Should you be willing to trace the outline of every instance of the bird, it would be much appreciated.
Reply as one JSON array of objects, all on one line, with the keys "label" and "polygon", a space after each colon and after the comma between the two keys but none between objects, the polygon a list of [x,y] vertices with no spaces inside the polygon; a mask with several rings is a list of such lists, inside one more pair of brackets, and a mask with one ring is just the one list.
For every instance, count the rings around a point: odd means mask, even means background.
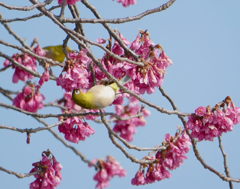
[{"label": "bird", "polygon": [[[117,84],[116,83],[112,83],[108,85],[106,85],[98,84],[89,89],[87,92],[83,92],[79,89],[74,89],[72,93],[72,99],[75,103],[83,108],[88,109],[101,109],[111,105],[115,99],[116,97],[116,95],[119,90],[119,88]],[[130,77],[126,75],[120,81],[121,84],[123,85],[127,83],[131,79]]]},{"label": "bird", "polygon": [[[45,56],[61,63],[64,61],[66,56],[64,52],[64,49],[63,45],[57,45],[53,46],[47,46],[42,48],[46,51],[46,55]],[[66,47],[66,51],[67,53],[71,51],[72,50],[68,47]]]}]

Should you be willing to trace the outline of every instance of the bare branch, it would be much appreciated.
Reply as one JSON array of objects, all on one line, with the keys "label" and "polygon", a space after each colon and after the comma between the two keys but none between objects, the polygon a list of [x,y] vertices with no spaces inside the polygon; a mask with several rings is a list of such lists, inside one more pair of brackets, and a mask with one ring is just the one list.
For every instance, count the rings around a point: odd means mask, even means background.
[{"label": "bare branch", "polygon": [[[222,138],[220,137],[218,137],[219,147],[223,157],[224,163],[224,167],[225,173],[227,177],[230,177],[230,171],[228,166],[227,155],[224,150],[222,142]],[[233,189],[233,184],[230,180],[229,182],[229,188],[232,189]]]},{"label": "bare branch", "polygon": [[34,172],[32,173],[18,173],[11,170],[9,170],[0,166],[0,170],[11,175],[14,175],[19,178],[24,178],[32,176],[37,173]]},{"label": "bare branch", "polygon": [[63,18],[61,20],[62,22],[73,23],[93,23],[104,23],[119,24],[139,20],[148,15],[160,12],[167,9],[168,8],[177,0],[169,0],[169,1],[162,5],[156,8],[151,9],[143,12],[135,16],[127,17],[123,18],[109,19],[91,19],[77,18],[73,19]]},{"label": "bare branch", "polygon": [[10,130],[22,133],[28,133],[26,134],[36,133],[40,131],[49,130],[49,129],[57,126],[63,123],[61,122],[57,122],[59,123],[56,123],[47,127],[46,129],[46,127],[42,127],[34,128],[35,129],[31,128],[28,128],[22,129],[14,127],[8,126],[0,125],[0,129],[3,129]]},{"label": "bare branch", "polygon": [[40,3],[30,6],[25,6],[21,7],[8,5],[1,2],[0,1],[0,6],[1,6],[10,10],[26,11],[29,11],[35,9],[39,7],[42,7],[47,5],[51,3],[52,0],[51,1],[47,0],[49,1],[45,1],[44,3]]},{"label": "bare branch", "polygon": [[[40,13],[36,14],[29,16],[21,18],[17,17],[18,18],[6,19],[1,18],[1,13],[0,16],[0,22],[6,23],[15,22],[22,21],[26,21],[31,19],[38,18],[44,15],[43,13]],[[48,11],[51,11],[55,9],[61,7],[58,5],[56,6],[54,6],[48,9]]]}]

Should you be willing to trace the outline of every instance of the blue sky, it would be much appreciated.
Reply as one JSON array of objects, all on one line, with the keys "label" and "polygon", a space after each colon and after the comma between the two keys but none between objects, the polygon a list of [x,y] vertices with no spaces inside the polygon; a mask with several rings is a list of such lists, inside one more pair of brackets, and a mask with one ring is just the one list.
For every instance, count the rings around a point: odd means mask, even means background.
[{"label": "blue sky", "polygon": [[[161,44],[174,63],[168,70],[163,87],[175,101],[181,111],[191,113],[198,106],[214,105],[222,100],[227,96],[231,96],[236,105],[240,104],[239,74],[240,70],[240,21],[240,0],[225,1],[221,0],[204,0],[200,1],[182,0],[175,3],[168,10],[146,17],[140,21],[121,25],[112,25],[112,28],[116,28],[127,38],[131,41],[135,38],[139,30],[148,29],[154,42]],[[1,141],[0,146],[1,151],[0,166],[20,172],[27,172],[32,168],[31,163],[40,160],[41,152],[49,148],[63,165],[63,179],[58,189],[94,188],[95,183],[92,179],[95,172],[85,164],[69,150],[65,148],[46,131],[31,135],[31,145],[26,145],[26,135],[4,130],[0,130]],[[102,158],[110,154],[118,159],[128,173],[126,178],[114,178],[111,182],[109,189],[136,188],[143,189],[169,188],[173,189],[178,187],[188,189],[216,188],[221,189],[228,188],[228,184],[203,168],[194,156],[192,150],[188,153],[188,158],[181,167],[172,172],[172,178],[149,185],[136,187],[129,184],[131,179],[139,167],[123,156],[120,151],[116,149],[108,138],[106,129],[101,125],[92,125],[97,133],[85,141],[74,146],[91,159]],[[151,109],[152,114],[147,120],[147,126],[139,129],[132,144],[149,147],[160,144],[167,132],[174,134],[176,129],[182,123],[174,116],[161,115]],[[11,24],[12,28],[16,31],[30,44],[33,38],[37,37],[42,46],[57,44],[61,43],[65,35],[47,19],[36,19],[30,22]],[[109,18],[114,18],[134,15],[143,11],[160,5],[163,1],[149,0],[139,0],[137,5],[126,8],[112,0],[90,0],[99,10],[102,16]],[[238,124],[231,133],[224,134],[223,141],[226,151],[229,155],[229,160],[231,173],[234,178],[240,177],[239,172],[240,168],[239,159],[240,150],[236,147],[240,141],[239,126]],[[15,112],[0,108],[1,124],[16,126],[22,128],[32,128],[41,126],[32,119]],[[202,155],[209,164],[223,173],[223,161],[216,141],[214,142],[202,142],[199,146]],[[29,183],[33,181],[33,178],[18,179],[13,176],[0,172],[1,189],[28,188]],[[98,37],[106,37],[106,33],[100,25],[92,25],[86,24],[85,29],[88,37],[95,41]],[[12,69],[5,73],[0,72],[0,86],[16,90],[21,89],[22,85],[11,84]],[[63,91],[59,88],[54,88],[54,82],[49,82],[43,90],[49,101],[61,96]],[[148,100],[166,108],[171,108],[158,91],[155,95],[145,96]],[[6,18],[22,16],[27,13],[18,14],[14,11],[7,12],[0,6],[0,11]],[[15,41],[4,31],[1,25],[0,30],[0,39],[11,42]],[[86,18],[91,14],[78,2],[82,17]],[[0,50],[11,55],[14,51],[0,45]],[[20,1],[14,0],[10,1],[2,0],[13,5],[23,5]],[[10,103],[1,94],[0,102]],[[130,152],[140,158],[146,154]],[[0,57],[0,65],[5,61]],[[54,111],[53,109],[49,109],[44,113]],[[53,119],[48,120],[53,123],[57,121]],[[77,48],[73,43],[71,48]]]}]

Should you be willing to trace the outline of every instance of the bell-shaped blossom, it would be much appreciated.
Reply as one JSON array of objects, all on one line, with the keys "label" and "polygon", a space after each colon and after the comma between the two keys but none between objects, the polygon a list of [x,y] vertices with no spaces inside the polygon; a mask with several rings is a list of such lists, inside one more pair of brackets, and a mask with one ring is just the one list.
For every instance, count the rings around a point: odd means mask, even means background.
[{"label": "bell-shaped blossom", "polygon": [[21,92],[15,97],[13,101],[13,105],[14,105],[17,107],[30,112],[36,112],[40,109],[43,108],[43,100],[46,98],[39,92],[40,91],[36,89],[35,85],[31,84],[32,85],[28,85],[23,88],[22,92]]},{"label": "bell-shaped blossom", "polygon": [[240,121],[240,109],[239,107],[235,107],[233,103],[230,98],[231,97],[227,97],[220,105],[218,104],[213,108],[209,107],[211,106],[205,107],[201,106],[196,109],[194,113],[189,116],[187,124],[187,128],[192,131],[191,132],[191,136],[194,138],[198,139],[199,141],[204,140],[208,140],[212,141],[215,137],[220,137],[223,133],[227,132],[232,131],[234,125],[239,123]]},{"label": "bell-shaped blossom", "polygon": [[[22,54],[14,54],[12,57],[12,59],[30,70],[35,71],[37,70],[37,63],[36,58],[26,53]],[[30,73],[17,66],[10,61],[11,60],[7,60],[4,62],[4,66],[8,66],[11,65],[13,69],[15,69],[12,80],[13,83],[17,83],[19,80],[26,81],[33,78],[34,76]],[[37,55],[42,56],[44,56],[45,55],[43,49],[39,46],[38,46],[33,50]]]},{"label": "bell-shaped blossom", "polygon": [[166,150],[158,151],[156,155],[156,159],[159,160],[164,167],[169,169],[172,170],[178,168],[183,162],[187,157],[184,155],[190,150],[190,146],[191,144],[189,136],[184,132],[180,134],[179,133],[174,137],[173,138],[170,134],[166,134],[164,143],[166,144],[167,142],[167,146]]},{"label": "bell-shaped blossom", "polygon": [[140,168],[135,175],[131,182],[134,185],[141,185],[148,184],[165,179],[170,178],[171,176],[170,170],[173,170],[179,167],[187,157],[186,158],[186,153],[190,150],[190,146],[191,144],[189,136],[187,135],[185,131],[178,131],[175,136],[170,136],[170,134],[166,134],[165,139],[164,143],[163,141],[163,146],[165,146],[165,149],[160,150],[155,153],[155,155],[153,155],[145,157],[145,160],[151,161],[152,163],[144,165],[145,166],[141,165]]},{"label": "bell-shaped blossom", "polygon": [[95,165],[99,167],[99,169],[98,171],[93,178],[97,183],[96,188],[101,189],[108,187],[111,179],[116,176],[117,176],[121,177],[126,176],[126,172],[122,167],[119,162],[115,161],[117,160],[111,156],[107,156],[106,160],[96,160],[92,163],[97,164]]},{"label": "bell-shaped blossom", "polygon": [[36,162],[32,164],[34,167],[30,172],[30,173],[34,173],[34,178],[35,176],[36,180],[30,184],[30,189],[54,189],[59,185],[62,178],[61,169],[62,171],[62,166],[55,158],[51,153],[50,151],[46,151],[42,153],[42,160],[38,162]]},{"label": "bell-shaped blossom", "polygon": [[[79,0],[66,0],[66,3],[69,5],[73,5],[77,2],[81,0]],[[60,4],[64,3],[64,0],[58,0],[59,5]]]},{"label": "bell-shaped blossom", "polygon": [[91,61],[91,60],[87,55],[86,51],[84,50],[83,50],[78,53],[77,52],[73,52],[69,53],[69,59],[66,63],[66,65],[63,71],[57,79],[57,85],[61,86],[63,88],[68,92],[73,90],[74,89],[87,89],[90,87],[89,78],[88,80],[89,74],[89,64]]},{"label": "bell-shaped blossom", "polygon": [[131,69],[129,69],[127,74],[132,78],[133,85],[135,86],[135,90],[142,94],[146,92],[150,94],[154,92],[156,87],[160,87],[162,85],[166,70],[172,63],[171,59],[169,58],[163,50],[160,45],[155,45],[151,40],[148,33],[146,31],[142,32],[141,32],[133,42],[130,47],[134,52],[140,56],[140,58],[144,64],[144,66],[135,66]]},{"label": "bell-shaped blossom", "polygon": [[136,132],[136,127],[143,126],[147,125],[146,124],[146,120],[143,118],[150,114],[151,113],[139,105],[138,101],[134,101],[136,102],[132,102],[127,105],[116,105],[115,108],[116,113],[120,119],[116,119],[115,121],[115,125],[113,129],[115,133],[120,133],[120,136],[128,141],[132,141],[133,139],[133,137]]},{"label": "bell-shaped blossom", "polygon": [[117,0],[118,3],[123,3],[121,4],[125,7],[129,7],[127,6],[133,5],[137,3],[137,0]]},{"label": "bell-shaped blossom", "polygon": [[84,140],[91,135],[95,133],[94,129],[90,127],[87,122],[83,121],[81,118],[77,117],[70,117],[72,118],[67,118],[58,128],[60,132],[64,134],[65,139],[74,143],[78,143],[81,139],[82,142]]},{"label": "bell-shaped blossom", "polygon": [[38,83],[40,88],[45,82],[49,81],[50,77],[49,69],[46,69],[42,75],[41,76],[39,82]]}]

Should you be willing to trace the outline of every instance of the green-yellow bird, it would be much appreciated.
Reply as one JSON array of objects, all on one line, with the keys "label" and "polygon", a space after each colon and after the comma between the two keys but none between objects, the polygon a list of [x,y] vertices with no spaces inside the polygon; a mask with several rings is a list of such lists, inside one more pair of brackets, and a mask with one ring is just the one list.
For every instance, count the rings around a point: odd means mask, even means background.
[{"label": "green-yellow bird", "polygon": [[[106,107],[112,104],[116,97],[116,95],[119,90],[119,88],[117,84],[115,83],[113,83],[109,85],[96,85],[91,88],[85,93],[78,89],[74,89],[72,93],[72,98],[75,103],[84,108],[89,109],[101,109]],[[126,76],[120,81],[122,85],[123,85],[129,81],[130,79],[130,77]]]},{"label": "green-yellow bird", "polygon": [[[46,52],[46,57],[53,59],[55,61],[61,62],[62,63],[65,59],[66,56],[64,52],[63,45],[57,45],[55,46],[48,46],[43,48]],[[72,50],[68,47],[66,47],[66,51],[69,52]]]}]

